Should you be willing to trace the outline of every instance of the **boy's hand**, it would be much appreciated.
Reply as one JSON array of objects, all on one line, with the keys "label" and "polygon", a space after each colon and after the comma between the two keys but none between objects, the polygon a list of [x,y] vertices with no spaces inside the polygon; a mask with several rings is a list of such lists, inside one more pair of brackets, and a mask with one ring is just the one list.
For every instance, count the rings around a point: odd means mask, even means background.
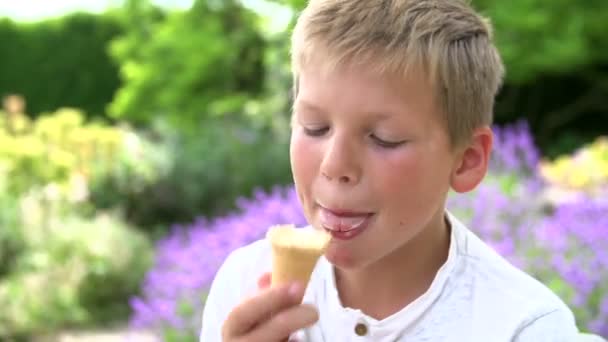
[{"label": "boy's hand", "polygon": [[224,323],[222,331],[223,342],[272,342],[285,341],[293,332],[311,325],[318,320],[318,312],[314,307],[301,303],[304,290],[302,284],[294,284],[270,288],[270,274],[266,273],[258,279],[258,286],[260,290],[257,294],[243,302],[233,309]]}]

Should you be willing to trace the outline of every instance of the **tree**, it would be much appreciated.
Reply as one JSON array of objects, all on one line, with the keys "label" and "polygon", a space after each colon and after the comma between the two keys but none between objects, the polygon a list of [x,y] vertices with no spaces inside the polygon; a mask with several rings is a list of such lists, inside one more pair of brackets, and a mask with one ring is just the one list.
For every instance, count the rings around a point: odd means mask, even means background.
[{"label": "tree", "polygon": [[115,117],[126,118],[137,122],[150,123],[156,117],[162,117],[183,128],[197,127],[201,119],[226,113],[239,112],[248,97],[258,94],[262,89],[264,78],[263,57],[265,42],[256,27],[257,15],[242,7],[237,0],[213,1],[198,0],[189,10],[164,13],[154,8],[147,0],[130,0],[125,4],[124,21],[127,28],[126,34],[113,42],[111,48],[112,54],[120,64],[123,83],[109,107],[109,113]]}]

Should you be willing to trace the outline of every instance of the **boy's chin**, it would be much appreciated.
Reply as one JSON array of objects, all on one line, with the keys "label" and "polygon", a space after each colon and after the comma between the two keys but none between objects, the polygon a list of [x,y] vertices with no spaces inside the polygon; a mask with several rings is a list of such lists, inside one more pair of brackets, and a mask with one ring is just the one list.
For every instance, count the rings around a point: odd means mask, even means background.
[{"label": "boy's chin", "polygon": [[354,250],[343,245],[332,245],[331,242],[325,253],[325,257],[329,263],[333,265],[334,267],[343,271],[352,271],[363,268],[366,264],[367,260],[364,260],[359,254],[357,250]]}]

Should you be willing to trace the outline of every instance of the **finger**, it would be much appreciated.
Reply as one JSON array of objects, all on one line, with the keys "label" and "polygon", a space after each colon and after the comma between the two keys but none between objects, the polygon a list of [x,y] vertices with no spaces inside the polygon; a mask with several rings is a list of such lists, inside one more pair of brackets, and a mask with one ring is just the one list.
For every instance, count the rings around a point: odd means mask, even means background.
[{"label": "finger", "polygon": [[271,273],[267,273],[269,272],[262,274],[258,280],[258,288],[260,289],[264,289],[269,287],[271,283]]},{"label": "finger", "polygon": [[251,341],[287,341],[291,334],[292,334],[298,330],[308,327],[315,323],[319,317],[318,312],[315,307],[306,304],[303,304],[288,308],[276,314],[269,320],[259,326],[249,334],[247,336],[244,340]]},{"label": "finger", "polygon": [[299,304],[299,299],[302,297],[304,289],[301,284],[288,284],[265,289],[258,294],[247,299],[233,309],[226,320],[224,330],[227,335],[231,337],[236,337],[247,333],[253,326],[266,320],[270,317],[272,313],[277,313],[293,305]]}]

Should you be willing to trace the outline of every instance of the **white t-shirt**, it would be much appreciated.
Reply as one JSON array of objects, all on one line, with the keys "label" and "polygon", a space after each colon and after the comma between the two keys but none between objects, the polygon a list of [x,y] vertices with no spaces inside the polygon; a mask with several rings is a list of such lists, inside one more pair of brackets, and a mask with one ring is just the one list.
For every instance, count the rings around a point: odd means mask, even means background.
[{"label": "white t-shirt", "polygon": [[[429,289],[420,297],[396,313],[382,320],[373,319],[359,310],[342,306],[336,289],[333,266],[322,256],[314,270],[304,296],[304,303],[312,303],[319,309],[319,321],[311,327],[296,333],[297,341],[327,342],[366,341],[389,342],[403,341],[412,342],[424,341],[489,342],[542,342],[577,341],[578,331],[572,311],[549,288],[509,263],[471,232],[458,219],[446,212],[452,228],[448,259],[438,272]],[[257,280],[261,274],[271,270],[271,250],[267,241],[260,240],[231,253],[218,272],[212,284],[204,310],[200,342],[221,342],[221,327],[229,312],[247,296],[257,291]]]}]

